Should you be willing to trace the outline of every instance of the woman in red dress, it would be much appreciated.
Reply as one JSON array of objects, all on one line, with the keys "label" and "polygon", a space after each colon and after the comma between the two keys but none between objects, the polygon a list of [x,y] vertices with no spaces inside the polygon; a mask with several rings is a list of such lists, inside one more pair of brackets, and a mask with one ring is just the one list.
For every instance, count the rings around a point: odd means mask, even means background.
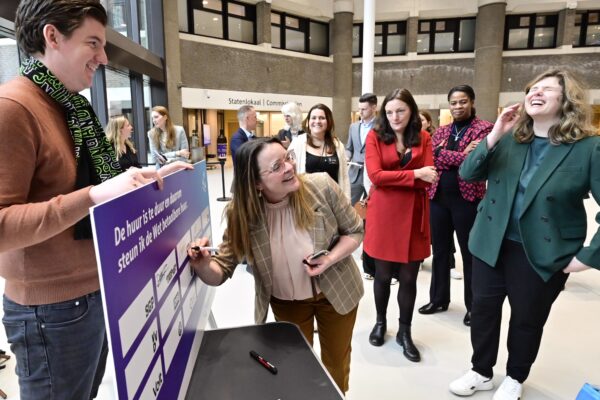
[{"label": "woman in red dress", "polygon": [[407,89],[396,89],[386,97],[382,104],[378,123],[368,135],[366,142],[366,161],[368,174],[372,184],[367,211],[367,224],[363,246],[365,251],[375,259],[374,293],[377,315],[377,321],[369,337],[370,343],[375,346],[382,346],[387,326],[386,315],[390,292],[390,283],[393,271],[398,271],[400,284],[397,297],[400,310],[399,330],[395,340],[403,347],[405,357],[411,361],[420,361],[420,355],[412,340],[411,325],[416,295],[416,281],[420,262],[430,255],[429,206],[426,189],[438,176],[434,168],[430,135],[423,131],[418,109],[412,94]]}]

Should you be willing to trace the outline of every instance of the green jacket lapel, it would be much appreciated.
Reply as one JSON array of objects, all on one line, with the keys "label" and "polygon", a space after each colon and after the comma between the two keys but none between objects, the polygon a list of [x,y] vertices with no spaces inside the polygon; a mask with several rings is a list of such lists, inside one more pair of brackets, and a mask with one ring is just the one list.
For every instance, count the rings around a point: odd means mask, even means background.
[{"label": "green jacket lapel", "polygon": [[506,179],[508,181],[507,186],[513,192],[509,194],[508,198],[511,202],[507,207],[512,207],[512,202],[514,200],[518,186],[521,173],[529,147],[529,144],[518,143],[513,139],[511,137],[511,145],[508,151],[506,162],[509,165],[507,170]]},{"label": "green jacket lapel", "polygon": [[525,212],[534,199],[540,188],[548,179],[552,175],[554,171],[572,149],[573,145],[563,144],[556,146],[551,144],[546,155],[542,161],[538,169],[533,176],[530,183],[526,189],[523,201],[523,205],[521,215]]}]

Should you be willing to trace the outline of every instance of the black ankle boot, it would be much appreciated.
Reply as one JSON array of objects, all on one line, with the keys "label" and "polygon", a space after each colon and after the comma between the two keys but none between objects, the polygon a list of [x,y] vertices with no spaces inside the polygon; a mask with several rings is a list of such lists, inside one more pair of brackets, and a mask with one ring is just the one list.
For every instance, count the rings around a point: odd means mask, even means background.
[{"label": "black ankle boot", "polygon": [[403,353],[406,358],[411,361],[416,362],[420,362],[420,354],[418,350],[414,344],[411,335],[411,329],[410,325],[406,325],[401,323],[396,339],[397,343],[404,349]]},{"label": "black ankle boot", "polygon": [[369,343],[374,346],[381,346],[384,342],[384,338],[386,331],[387,327],[386,321],[386,317],[381,315],[377,315],[377,319],[376,323],[371,332],[369,336]]}]

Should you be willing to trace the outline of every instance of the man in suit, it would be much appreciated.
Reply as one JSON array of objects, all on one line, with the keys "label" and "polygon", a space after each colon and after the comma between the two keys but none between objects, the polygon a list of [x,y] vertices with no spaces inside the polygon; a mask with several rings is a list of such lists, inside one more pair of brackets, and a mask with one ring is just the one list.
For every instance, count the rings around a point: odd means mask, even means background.
[{"label": "man in suit", "polygon": [[[368,132],[373,128],[376,115],[377,103],[377,97],[372,93],[365,93],[359,99],[358,107],[361,121],[351,124],[349,129],[348,140],[346,147],[346,154],[347,158],[351,163],[348,170],[351,189],[351,203],[354,204],[368,194],[367,188],[368,176],[364,173],[365,149],[365,143]],[[374,263],[370,256],[363,251],[362,258],[364,275],[366,279],[372,280],[375,273]],[[394,279],[394,284],[398,281]]]},{"label": "man in suit", "polygon": [[351,163],[349,166],[349,178],[351,186],[351,203],[354,204],[367,194],[363,180],[365,153],[365,142],[367,134],[372,129],[375,120],[377,104],[377,97],[371,93],[365,93],[359,99],[359,103],[358,107],[361,121],[351,124],[349,129],[348,140],[346,147],[346,154],[347,158]]},{"label": "man in suit", "polygon": [[257,116],[254,107],[250,105],[245,105],[240,107],[237,113],[237,117],[239,122],[240,127],[233,135],[230,142],[230,151],[234,167],[235,167],[235,157],[237,150],[242,144],[255,137],[253,132],[256,128],[257,122]]}]

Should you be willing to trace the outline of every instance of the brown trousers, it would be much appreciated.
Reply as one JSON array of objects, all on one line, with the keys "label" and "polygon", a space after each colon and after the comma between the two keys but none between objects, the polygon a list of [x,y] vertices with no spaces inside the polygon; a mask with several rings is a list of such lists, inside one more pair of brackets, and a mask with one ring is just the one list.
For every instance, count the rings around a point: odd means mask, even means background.
[{"label": "brown trousers", "polygon": [[347,314],[343,315],[338,313],[321,292],[317,297],[304,300],[288,301],[271,297],[270,303],[276,320],[294,323],[298,325],[301,331],[309,343],[313,344],[314,321],[316,318],[321,351],[321,359],[333,379],[342,392],[346,393],[349,387],[351,344],[352,335],[357,313],[357,307]]}]

